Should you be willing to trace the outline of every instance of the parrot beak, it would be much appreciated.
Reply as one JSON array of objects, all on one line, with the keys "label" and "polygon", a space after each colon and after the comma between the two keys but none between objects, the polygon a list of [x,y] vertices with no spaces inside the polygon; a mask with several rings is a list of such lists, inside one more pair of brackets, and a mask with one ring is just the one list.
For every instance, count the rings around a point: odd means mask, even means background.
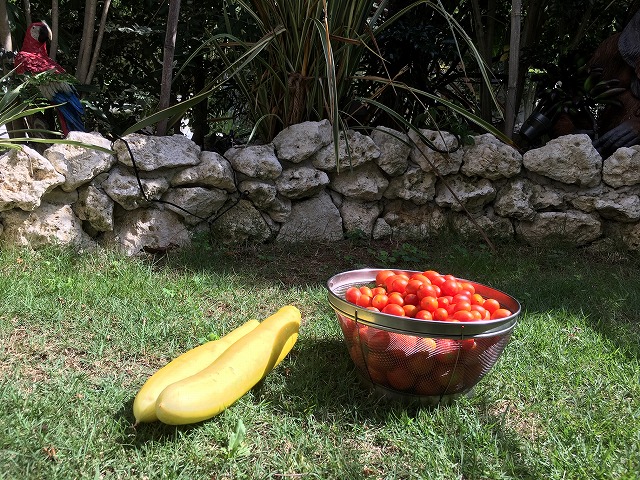
[{"label": "parrot beak", "polygon": [[52,33],[48,25],[44,22],[42,22],[42,24],[39,29],[38,42],[41,43],[45,43],[47,40],[51,41],[52,37]]}]

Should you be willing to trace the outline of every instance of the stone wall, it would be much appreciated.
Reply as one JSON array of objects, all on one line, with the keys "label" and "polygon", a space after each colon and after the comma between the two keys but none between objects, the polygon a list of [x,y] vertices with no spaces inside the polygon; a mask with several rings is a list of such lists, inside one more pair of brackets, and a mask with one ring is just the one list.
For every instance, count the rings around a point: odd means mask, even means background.
[{"label": "stone wall", "polygon": [[194,234],[205,232],[221,243],[262,242],[337,241],[350,234],[376,239],[421,240],[448,232],[481,240],[483,234],[495,241],[518,241],[536,245],[560,244],[632,250],[640,250],[640,147],[623,148],[603,161],[586,135],[572,135],[553,140],[545,146],[522,154],[489,134],[476,136],[472,145],[458,147],[455,137],[445,132],[421,131],[438,148],[432,151],[413,131],[408,135],[384,127],[369,136],[351,130],[340,135],[337,160],[328,121],[297,124],[281,132],[271,144],[231,148],[223,155],[201,150],[185,136],[155,137],[134,134],[112,143],[96,133],[71,132],[69,139],[112,149],[112,154],[75,145],[53,145],[41,155],[28,147],[7,152],[0,159],[0,241],[5,245],[38,246],[55,243],[81,248],[116,245],[131,255],[144,251],[156,252],[189,244]]}]

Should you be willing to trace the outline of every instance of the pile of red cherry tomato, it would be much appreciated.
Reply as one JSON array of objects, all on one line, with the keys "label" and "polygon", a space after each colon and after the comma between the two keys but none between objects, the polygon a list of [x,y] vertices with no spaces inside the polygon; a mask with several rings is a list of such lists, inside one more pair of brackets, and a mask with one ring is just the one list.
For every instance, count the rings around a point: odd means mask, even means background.
[{"label": "pile of red cherry tomato", "polygon": [[425,320],[468,322],[483,320],[494,320],[511,316],[512,312],[502,306],[496,299],[484,297],[475,291],[473,284],[460,280],[449,274],[442,274],[434,270],[412,273],[390,270],[380,270],[375,277],[375,286],[352,286],[345,291],[345,299],[349,302],[370,310],[387,314]]}]

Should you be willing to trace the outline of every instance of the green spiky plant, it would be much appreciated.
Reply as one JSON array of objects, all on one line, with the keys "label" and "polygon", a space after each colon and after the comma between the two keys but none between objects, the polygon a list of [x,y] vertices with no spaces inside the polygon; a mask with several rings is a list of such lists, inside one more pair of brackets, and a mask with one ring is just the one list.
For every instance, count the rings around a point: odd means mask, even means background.
[{"label": "green spiky plant", "polygon": [[[205,50],[224,61],[228,67],[197,95],[174,106],[143,119],[125,132],[130,133],[151,125],[165,118],[170,118],[169,126],[175,126],[191,106],[205,99],[224,83],[232,81],[244,97],[249,121],[253,127],[252,136],[268,142],[283,128],[303,121],[329,119],[333,126],[335,139],[343,124],[341,120],[348,112],[348,107],[363,101],[355,98],[353,86],[359,82],[370,82],[371,100],[375,101],[376,94],[383,88],[397,88],[400,84],[389,78],[370,78],[361,70],[363,53],[370,52],[377,56],[376,36],[399,18],[410,13],[417,6],[426,5],[443,15],[457,41],[465,43],[485,82],[489,82],[489,74],[471,40],[440,3],[423,0],[416,1],[389,18],[382,18],[386,3],[369,0],[355,0],[351,2],[328,2],[324,0],[305,0],[297,2],[275,2],[267,0],[239,0],[231,4],[232,9],[225,11],[227,33],[214,36],[200,47],[191,58]],[[240,26],[234,20],[239,10],[250,20],[258,40],[250,41],[246,23]],[[506,137],[470,112],[464,112],[463,117],[474,117],[473,122],[508,142]],[[437,96],[433,96],[445,108],[451,108],[451,104]],[[457,114],[462,108],[454,107]]]}]

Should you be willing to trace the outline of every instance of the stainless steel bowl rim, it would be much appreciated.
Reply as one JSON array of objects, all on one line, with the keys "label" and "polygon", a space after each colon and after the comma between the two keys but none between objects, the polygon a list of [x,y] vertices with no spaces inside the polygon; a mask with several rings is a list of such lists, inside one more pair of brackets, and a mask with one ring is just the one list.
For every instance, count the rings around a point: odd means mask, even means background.
[{"label": "stainless steel bowl rim", "polygon": [[[342,290],[354,285],[364,285],[372,282],[379,271],[387,269],[375,268],[368,268],[343,272],[335,275],[327,281],[328,297],[329,302],[335,311],[352,319],[365,324],[400,333],[427,336],[459,338],[480,337],[491,336],[504,333],[512,329],[516,325],[521,309],[520,303],[513,297],[499,290],[477,282],[456,277],[458,280],[468,282],[473,285],[477,292],[484,296],[494,298],[512,312],[511,316],[499,319],[468,322],[458,322],[427,320],[420,320],[376,312],[353,304],[344,300]],[[405,272],[409,274],[422,272],[408,270],[388,269],[391,270]]]}]

